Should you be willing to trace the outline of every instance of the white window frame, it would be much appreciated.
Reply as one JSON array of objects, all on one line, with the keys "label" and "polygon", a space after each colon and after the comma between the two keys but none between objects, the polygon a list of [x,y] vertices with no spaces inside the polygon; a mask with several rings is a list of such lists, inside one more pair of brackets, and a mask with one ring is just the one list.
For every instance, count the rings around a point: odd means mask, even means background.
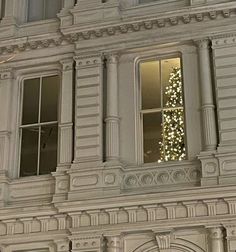
[{"label": "white window frame", "polygon": [[[163,116],[163,112],[169,110],[173,110],[171,109],[164,109],[162,104],[160,108],[146,109],[142,109],[142,102],[141,104],[142,98],[142,87],[141,78],[140,67],[140,63],[144,62],[155,61],[161,61],[167,59],[179,58],[180,59],[181,73],[182,75],[183,70],[182,56],[181,53],[176,52],[178,53],[167,54],[160,56],[159,55],[150,57],[143,57],[138,59],[136,65],[137,63],[138,81],[138,87],[139,93],[138,97],[139,103],[138,101],[139,119],[140,123],[139,127],[141,131],[141,146],[142,150],[141,161],[142,164],[151,164],[149,163],[145,163],[144,160],[144,152],[143,131],[143,115],[146,114],[150,114],[158,112],[161,112],[162,118]],[[188,158],[187,152],[186,131],[186,124],[185,117],[186,119],[185,110],[184,87],[184,84],[183,75],[182,76],[183,103],[183,107],[175,107],[175,109],[183,109],[184,115],[184,135],[185,149],[185,153],[186,157],[182,160],[187,160]],[[161,163],[170,162],[180,162],[177,160],[175,161],[164,161]],[[151,162],[154,163],[158,163],[156,162]]]},{"label": "white window frame", "polygon": [[[38,126],[53,125],[57,124],[58,129],[58,133],[57,140],[58,138],[57,145],[57,162],[56,166],[58,165],[59,157],[59,137],[60,139],[59,130],[59,120],[61,112],[60,110],[61,84],[62,80],[61,73],[58,71],[51,71],[41,74],[37,73],[23,76],[20,81],[20,106],[18,122],[18,147],[17,168],[17,177],[20,178],[27,178],[25,177],[20,177],[20,168],[21,154],[22,130],[20,129],[32,126]],[[21,120],[22,122],[23,108],[23,97],[24,81],[27,80],[36,78],[40,78],[40,87],[41,89],[42,79],[44,77],[56,76],[56,74],[59,78],[59,83],[58,104],[58,114],[57,116],[58,120],[56,121],[42,123],[38,123],[26,125],[22,125]],[[37,175],[34,176],[47,176],[51,174],[40,175],[38,174],[39,170],[39,157],[38,155],[37,171]],[[38,153],[40,150],[40,141],[38,141]],[[33,176],[28,176],[31,177]]]},{"label": "white window frame", "polygon": [[[183,162],[188,163],[196,160],[202,148],[202,138],[201,117],[201,113],[200,106],[201,108],[200,95],[200,83],[198,71],[198,55],[196,46],[190,43],[181,45],[176,44],[163,46],[149,47],[140,51],[135,52],[128,57],[133,57],[134,71],[134,105],[135,109],[134,113],[135,117],[135,161],[136,165],[144,167],[150,167],[154,166],[163,167],[173,165],[178,166]],[[181,58],[182,66],[183,91],[185,122],[185,138],[186,160],[180,161],[175,161],[147,163],[143,162],[143,133],[140,117],[140,111],[141,97],[139,75],[139,63],[141,60],[157,58],[175,57],[177,56]]]}]

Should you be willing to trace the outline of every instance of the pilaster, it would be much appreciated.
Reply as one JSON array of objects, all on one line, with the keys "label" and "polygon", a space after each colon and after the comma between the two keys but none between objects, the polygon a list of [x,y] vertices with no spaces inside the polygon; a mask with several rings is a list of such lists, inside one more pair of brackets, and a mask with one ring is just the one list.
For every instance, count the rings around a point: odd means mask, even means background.
[{"label": "pilaster", "polygon": [[1,190],[0,199],[0,205],[4,205],[4,202],[7,201],[9,179],[7,177],[9,169],[10,151],[11,124],[11,120],[12,110],[11,106],[12,98],[12,86],[13,82],[12,69],[0,70],[0,107],[5,109],[0,110],[0,186]]},{"label": "pilaster", "polygon": [[74,168],[76,168],[76,164],[78,164],[78,168],[85,168],[93,166],[95,163],[95,167],[103,161],[102,124],[102,96],[103,74],[103,59],[101,53],[95,53],[93,54],[83,55],[75,57],[76,65],[76,69],[75,112],[75,139]]},{"label": "pilaster", "polygon": [[219,170],[220,174],[219,179],[219,184],[235,184],[236,180],[236,162],[235,158],[236,152],[236,118],[236,76],[235,72],[236,70],[235,66],[236,44],[236,36],[233,34],[231,34],[212,38],[213,58],[213,63],[215,76],[217,109],[218,117],[219,141],[219,145],[217,149],[216,157],[219,163]]},{"label": "pilaster", "polygon": [[75,57],[76,67],[75,107],[75,128],[74,151],[74,159],[72,167],[69,172],[70,178],[70,189],[69,198],[86,197],[90,196],[91,197],[97,194],[99,190],[101,191],[104,184],[103,161],[103,106],[102,102],[103,76],[103,58],[101,53],[86,53]]},{"label": "pilaster", "polygon": [[73,68],[73,64],[74,62],[72,58],[70,59],[66,59],[61,61],[62,70],[61,79],[61,84],[60,107],[59,130],[59,144],[58,142],[59,150],[59,159],[58,164],[57,171],[53,173],[56,181],[54,200],[54,202],[59,202],[57,201],[65,200],[69,187],[69,177],[66,171],[70,168],[72,160],[73,144],[73,73],[74,75]]}]

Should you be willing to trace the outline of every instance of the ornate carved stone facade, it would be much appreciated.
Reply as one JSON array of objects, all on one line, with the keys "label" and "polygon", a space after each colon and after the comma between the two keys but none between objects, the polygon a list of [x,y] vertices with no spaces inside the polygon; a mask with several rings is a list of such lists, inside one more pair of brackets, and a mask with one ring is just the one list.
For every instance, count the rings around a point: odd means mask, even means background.
[{"label": "ornate carved stone facade", "polygon": [[[27,0],[6,0],[5,14],[0,23],[0,252],[31,252],[68,252],[169,252],[173,251],[200,252],[236,252],[236,71],[236,2],[228,0],[155,0],[151,1],[125,0],[65,0],[62,9],[54,19],[26,23]],[[182,161],[142,164],[142,132],[138,113],[139,89],[137,63],[140,58],[147,58],[176,54],[181,55],[184,83],[187,159]],[[19,178],[19,165],[20,147],[19,132],[22,97],[22,82],[26,79],[52,74],[60,76],[59,116],[58,123],[58,158],[56,171],[46,175]]]}]

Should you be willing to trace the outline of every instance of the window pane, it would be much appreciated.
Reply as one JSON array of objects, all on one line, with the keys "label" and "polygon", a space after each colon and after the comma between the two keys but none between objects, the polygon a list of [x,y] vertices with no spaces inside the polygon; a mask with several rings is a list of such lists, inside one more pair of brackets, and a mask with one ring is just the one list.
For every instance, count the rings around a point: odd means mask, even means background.
[{"label": "window pane", "polygon": [[41,122],[57,121],[58,105],[59,82],[59,76],[49,76],[51,77],[47,77],[43,78],[42,83],[41,103]]},{"label": "window pane", "polygon": [[22,123],[23,125],[28,124],[37,123],[38,121],[39,101],[40,80],[38,77],[37,79],[33,79],[25,80],[24,82],[24,86],[23,105],[23,110]]},{"label": "window pane", "polygon": [[143,133],[144,153],[144,162],[146,163],[155,162],[159,160],[160,156],[160,142],[162,142],[162,125],[161,127],[162,122],[162,118],[161,113],[152,113],[150,114],[144,114],[143,117]]},{"label": "window pane", "polygon": [[183,109],[174,109],[172,110],[167,110],[163,112],[163,143],[161,146],[161,161],[179,160],[183,160],[186,156],[185,151],[184,127],[184,113]]},{"label": "window pane", "polygon": [[51,18],[55,18],[57,13],[59,13],[61,9],[61,0],[46,0],[45,3],[46,7],[45,8],[45,18],[47,19]]},{"label": "window pane", "polygon": [[149,62],[145,62],[140,64],[141,85],[142,89],[142,109],[160,108],[161,106],[161,97],[160,93],[161,89],[160,82],[159,61],[151,61]]},{"label": "window pane", "polygon": [[57,147],[58,129],[57,125],[47,125],[49,126],[45,126],[41,127],[41,134],[40,153],[40,164],[39,173],[40,175],[44,174],[48,174],[56,170],[57,162]]},{"label": "window pane", "polygon": [[181,71],[180,58],[173,58],[171,59],[162,60],[161,63],[161,68],[163,92],[163,106],[166,107],[172,107],[183,106],[182,89],[182,80]]},{"label": "window pane", "polygon": [[21,177],[26,176],[32,176],[37,174],[38,151],[38,140],[39,130],[38,126],[33,128],[28,128],[22,129],[21,153],[20,168],[20,175]]},{"label": "window pane", "polygon": [[36,21],[44,19],[44,0],[28,0],[28,21]]}]

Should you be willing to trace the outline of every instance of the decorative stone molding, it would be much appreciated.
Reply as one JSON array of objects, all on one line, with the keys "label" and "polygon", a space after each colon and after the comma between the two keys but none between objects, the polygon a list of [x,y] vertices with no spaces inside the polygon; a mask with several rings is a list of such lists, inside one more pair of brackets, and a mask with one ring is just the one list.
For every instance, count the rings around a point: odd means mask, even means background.
[{"label": "decorative stone molding", "polygon": [[[229,8],[227,9],[208,10],[204,10],[197,12],[191,11],[187,16],[186,13],[180,14],[176,16],[171,16],[163,18],[157,18],[147,19],[145,18],[141,21],[130,22],[108,26],[101,28],[93,29],[89,28],[84,31],[67,32],[65,28],[63,31],[64,35],[58,36],[53,38],[45,39],[34,41],[29,41],[17,44],[12,44],[9,40],[9,45],[5,46],[0,46],[0,53],[10,53],[19,51],[32,50],[49,47],[58,46],[62,44],[71,43],[75,43],[76,41],[92,39],[123,34],[140,31],[160,28],[179,25],[184,25],[196,22],[203,22],[206,20],[211,20],[213,21],[217,18],[228,18],[235,13],[235,8]],[[77,26],[75,30],[78,30]]]},{"label": "decorative stone molding", "polygon": [[[199,225],[207,225],[208,222],[217,223],[218,219],[221,217],[225,219],[225,224],[229,220],[235,219],[235,211],[231,211],[236,209],[236,198],[225,198],[224,200],[220,199],[210,200],[182,201],[166,203],[158,203],[136,205],[108,208],[108,207],[101,209],[101,205],[99,208],[79,211],[79,210],[73,212],[68,209],[69,215],[65,214],[54,214],[43,216],[37,216],[37,212],[35,213],[35,217],[25,217],[14,219],[2,220],[0,223],[0,236],[40,233],[43,234],[52,231],[64,231],[69,229],[73,232],[80,230],[80,232],[85,231],[89,228],[93,228],[94,230],[98,230],[102,227],[113,228],[117,226],[124,225],[128,229],[134,225],[137,227],[141,224],[141,227],[152,227],[155,223],[160,229],[166,227],[170,224],[173,225],[173,223],[178,224],[179,227],[189,225],[190,225],[197,220]],[[163,240],[168,241],[168,237]],[[220,232],[217,228],[217,234]],[[215,230],[211,229],[211,233]],[[157,229],[154,233],[158,233]],[[81,248],[86,248],[82,246]]]},{"label": "decorative stone molding", "polygon": [[104,251],[105,245],[105,241],[103,236],[101,235],[91,235],[87,236],[83,236],[85,237],[79,236],[80,237],[73,236],[71,237],[72,245],[72,251],[74,252],[78,252],[95,251],[100,252]]}]

